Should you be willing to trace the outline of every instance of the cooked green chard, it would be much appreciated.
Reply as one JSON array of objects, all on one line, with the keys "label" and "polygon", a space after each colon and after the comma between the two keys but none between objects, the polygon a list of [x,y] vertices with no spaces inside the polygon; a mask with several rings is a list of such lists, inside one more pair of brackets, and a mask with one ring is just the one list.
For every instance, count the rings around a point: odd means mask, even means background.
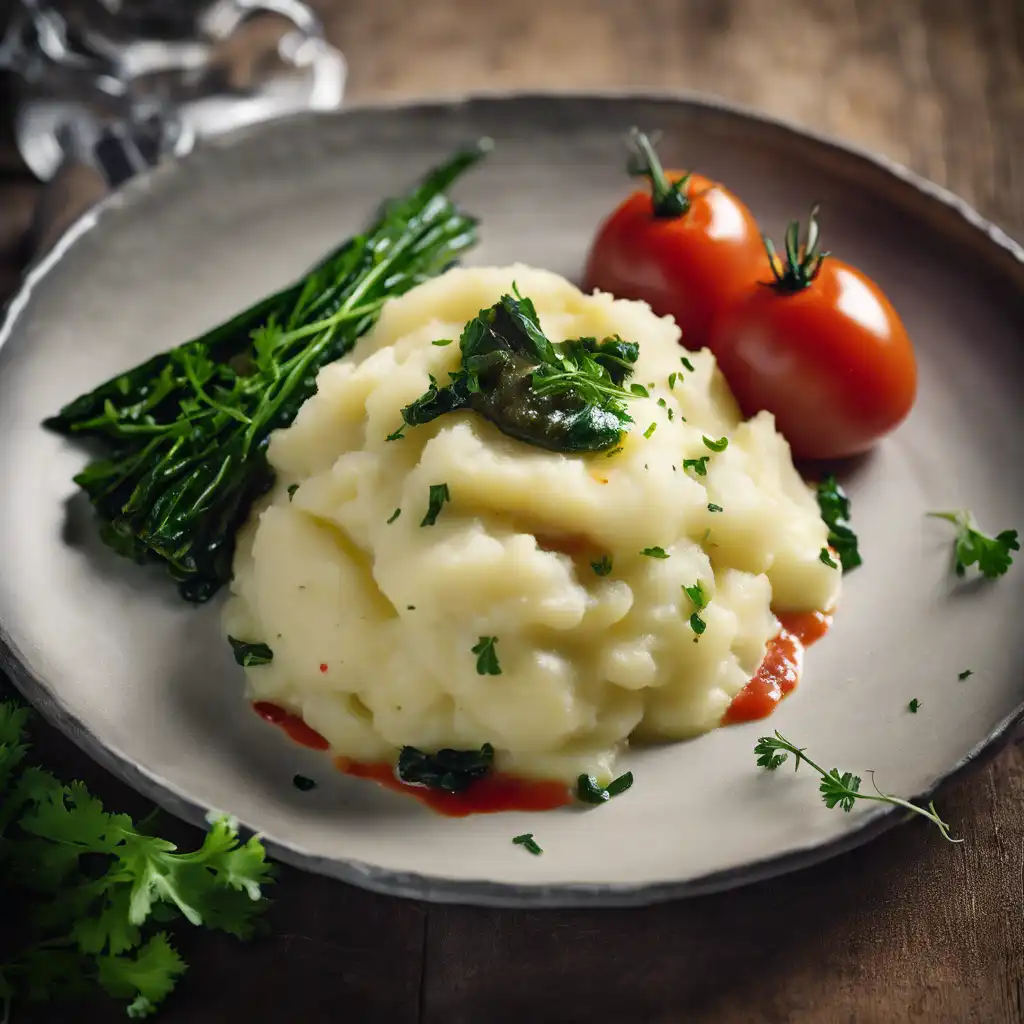
[{"label": "cooked green chard", "polygon": [[1006,573],[1012,563],[1012,553],[1020,550],[1017,530],[1005,530],[993,537],[982,532],[969,509],[950,512],[932,512],[927,514],[931,517],[947,520],[958,528],[954,543],[954,568],[957,576],[963,577],[968,567],[976,564],[980,573],[991,580]]},{"label": "cooked green chard", "polygon": [[817,499],[822,518],[829,529],[828,544],[838,555],[844,572],[848,572],[863,563],[859,553],[858,538],[850,526],[850,504],[847,494],[837,481],[834,475],[828,475],[817,485]]},{"label": "cooked green chard", "polygon": [[265,454],[271,432],[291,423],[302,404],[315,392],[317,370],[344,354],[374,324],[385,301],[446,270],[475,240],[476,221],[457,210],[444,191],[486,151],[486,142],[454,155],[403,196],[383,204],[371,226],[333,251],[304,278],[199,337],[118,376],[67,405],[45,425],[68,436],[101,439],[110,454],[92,462],[75,479],[96,508],[104,540],[119,553],[139,562],[162,561],[187,601],[204,602],[230,579],[236,533],[255,499],[270,487],[274,478]]},{"label": "cooked green chard", "polygon": [[249,667],[269,664],[273,659],[273,651],[266,643],[252,643],[238,640],[229,636],[228,638],[237,664],[243,667]]},{"label": "cooked green chard", "polygon": [[0,1021],[29,1018],[12,1016],[12,1003],[52,1000],[68,1004],[67,1020],[80,1020],[84,1001],[101,992],[123,1003],[129,1018],[153,1015],[187,968],[168,933],[168,926],[188,924],[223,931],[244,940],[255,933],[264,904],[262,888],[272,879],[262,846],[255,836],[242,843],[231,818],[211,816],[209,830],[198,850],[183,852],[125,814],[107,812],[81,781],[64,785],[49,772],[28,762],[28,709],[17,700],[0,700],[0,890],[3,894],[3,932],[0,944]]},{"label": "cooked green chard", "polygon": [[823,802],[827,808],[841,807],[844,812],[851,811],[857,799],[885,803],[899,807],[908,812],[919,815],[936,826],[944,838],[951,842],[963,842],[952,837],[947,823],[942,820],[932,802],[925,808],[898,797],[881,792],[875,785],[875,794],[860,792],[861,778],[849,772],[840,773],[838,769],[825,770],[807,756],[804,748],[798,748],[776,730],[774,736],[764,736],[759,738],[754,748],[758,765],[772,772],[786,761],[791,753],[794,757],[794,770],[798,770],[801,763],[805,763],[821,777],[819,792]]},{"label": "cooked green chard", "polygon": [[562,452],[599,452],[615,447],[632,420],[624,404],[633,394],[623,386],[638,356],[638,345],[615,338],[583,338],[554,344],[542,333],[532,301],[517,294],[507,295],[466,324],[460,340],[462,365],[444,388],[433,381],[423,395],[401,411],[408,426],[419,426],[448,413],[468,408],[492,422],[506,435],[545,449]]},{"label": "cooked green chard", "polygon": [[491,744],[485,742],[479,750],[459,750],[444,748],[433,754],[428,754],[416,748],[408,746],[402,748],[397,767],[399,777],[403,782],[422,785],[452,793],[462,792],[473,783],[488,774],[492,767],[494,750]]}]

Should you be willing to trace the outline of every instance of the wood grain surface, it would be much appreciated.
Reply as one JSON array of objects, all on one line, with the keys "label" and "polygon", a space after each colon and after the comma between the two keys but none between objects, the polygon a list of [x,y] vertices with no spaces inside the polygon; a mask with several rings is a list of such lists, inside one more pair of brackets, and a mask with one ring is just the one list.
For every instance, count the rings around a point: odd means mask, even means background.
[{"label": "wood grain surface", "polygon": [[[282,870],[270,915],[271,935],[247,947],[198,933],[184,940],[191,970],[161,1018],[168,1024],[367,1021],[466,1024],[532,1021],[769,1024],[1024,1022],[1024,752],[1014,746],[941,796],[941,809],[967,842],[951,848],[925,826],[902,826],[863,849],[798,874],[720,895],[629,911],[515,912],[430,906],[378,896],[294,871]],[[350,63],[349,99],[360,102],[481,90],[608,87],[708,91],[880,150],[959,193],[1017,237],[1024,236],[1024,5],[1016,0],[523,0],[508,4],[466,0],[322,0],[317,4]],[[12,282],[36,187],[18,171],[12,148],[0,138],[0,288]],[[140,800],[49,730],[40,730],[39,752],[67,776],[85,777],[111,806],[140,810]],[[20,1021],[115,1021],[118,1011],[99,1005],[73,1013],[21,1012]],[[193,830],[170,821],[169,832],[191,843]]]}]

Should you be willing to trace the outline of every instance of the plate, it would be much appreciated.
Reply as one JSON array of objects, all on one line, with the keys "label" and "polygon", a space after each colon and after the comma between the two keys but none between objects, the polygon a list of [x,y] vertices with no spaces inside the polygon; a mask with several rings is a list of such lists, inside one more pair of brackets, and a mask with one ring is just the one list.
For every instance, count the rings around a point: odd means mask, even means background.
[{"label": "plate", "polygon": [[[1024,525],[1024,416],[1018,399],[1024,356],[1019,336],[1024,292],[1023,252],[958,200],[886,162],[740,110],[696,99],[595,96],[515,96],[307,116],[244,130],[131,183],[76,225],[30,277],[10,308],[0,350],[0,623],[12,674],[26,695],[90,754],[168,810],[197,823],[214,807],[261,833],[279,859],[374,889],[423,899],[506,905],[630,904],[722,888],[799,867],[862,842],[902,816],[866,801],[849,814],[822,807],[812,774],[758,770],[752,750],[758,736],[776,727],[827,765],[875,775],[882,789],[907,797],[924,795],[1006,734],[1022,712],[1024,567],[993,584],[954,583],[950,525],[923,517],[928,509],[970,507],[993,530]],[[495,152],[455,192],[484,222],[476,263],[526,261],[576,278],[596,223],[625,192],[622,133],[632,124],[661,129],[667,163],[693,165],[733,187],[776,238],[790,219],[820,200],[827,245],[881,283],[906,321],[920,359],[920,398],[906,425],[847,474],[865,565],[850,576],[833,632],[808,654],[804,682],[768,722],[725,728],[690,742],[633,752],[624,760],[637,779],[630,793],[598,809],[444,819],[400,794],[346,776],[260,721],[243,700],[243,679],[220,632],[217,606],[183,606],[161,572],[125,564],[99,543],[87,505],[70,482],[86,454],[38,426],[42,418],[91,385],[196,333],[299,274],[325,250],[361,226],[374,206],[459,145],[483,133],[496,139]],[[546,853],[534,858],[509,840],[533,831]],[[292,788],[297,771],[319,780],[313,793]]]}]

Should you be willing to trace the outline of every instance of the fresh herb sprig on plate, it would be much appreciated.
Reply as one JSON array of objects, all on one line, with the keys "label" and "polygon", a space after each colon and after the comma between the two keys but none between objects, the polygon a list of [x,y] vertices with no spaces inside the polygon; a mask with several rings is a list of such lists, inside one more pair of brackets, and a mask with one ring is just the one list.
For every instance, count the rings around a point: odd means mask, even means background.
[{"label": "fresh herb sprig on plate", "polygon": [[928,516],[949,521],[956,526],[957,532],[954,542],[954,568],[957,576],[963,577],[970,565],[977,565],[979,572],[988,579],[995,579],[1006,573],[1012,563],[1012,553],[1020,550],[1017,530],[1005,530],[992,537],[982,531],[969,510],[945,512],[929,512]]},{"label": "fresh herb sprig on plate", "polygon": [[829,529],[828,544],[838,555],[844,572],[848,572],[862,564],[857,537],[850,525],[850,501],[845,491],[837,481],[834,475],[828,475],[818,485],[816,491],[821,517]]},{"label": "fresh herb sprig on plate", "polygon": [[163,561],[185,600],[205,601],[230,579],[235,536],[255,499],[273,484],[265,449],[272,431],[290,424],[304,402],[315,392],[317,370],[342,356],[375,322],[385,301],[442,272],[475,242],[475,221],[458,210],[444,193],[455,179],[480,159],[488,143],[457,153],[403,196],[384,203],[371,226],[333,251],[300,282],[267,298],[205,334],[121,374],[71,403],[45,422],[48,427],[74,437],[96,438],[107,446],[108,456],[92,461],[75,479],[95,507],[107,545],[138,562]]},{"label": "fresh herb sprig on plate", "polygon": [[798,770],[801,763],[805,763],[822,777],[818,790],[827,808],[840,807],[848,813],[858,799],[890,804],[922,817],[936,826],[944,838],[951,842],[963,842],[951,836],[948,824],[943,821],[932,803],[925,808],[898,797],[881,792],[875,785],[875,793],[860,792],[861,778],[849,772],[840,773],[838,769],[825,770],[806,755],[805,749],[797,747],[777,731],[773,736],[764,736],[758,739],[754,749],[758,765],[772,772],[786,761],[791,753],[794,758],[794,769]]},{"label": "fresh herb sprig on plate", "polygon": [[107,812],[81,781],[64,785],[49,772],[28,763],[28,709],[15,700],[0,700],[0,890],[3,894],[4,928],[0,943],[0,1021],[8,1021],[12,1005],[23,1000],[66,1000],[73,1005],[101,990],[125,1004],[129,1018],[149,1017],[172,991],[187,966],[175,947],[167,928],[177,922],[224,931],[244,940],[254,934],[264,903],[262,889],[272,878],[262,845],[255,836],[242,844],[234,823],[229,817],[214,817],[199,850],[178,853],[175,845],[150,833],[146,823],[136,825],[128,815]]},{"label": "fresh herb sprig on plate", "polygon": [[433,381],[423,395],[401,411],[408,426],[421,425],[447,413],[468,408],[494,423],[503,433],[532,445],[560,452],[595,452],[614,448],[632,421],[625,403],[635,395],[624,387],[638,356],[638,345],[615,338],[582,338],[554,344],[542,332],[533,301],[516,293],[505,296],[466,324],[460,340],[461,365],[444,388]]}]

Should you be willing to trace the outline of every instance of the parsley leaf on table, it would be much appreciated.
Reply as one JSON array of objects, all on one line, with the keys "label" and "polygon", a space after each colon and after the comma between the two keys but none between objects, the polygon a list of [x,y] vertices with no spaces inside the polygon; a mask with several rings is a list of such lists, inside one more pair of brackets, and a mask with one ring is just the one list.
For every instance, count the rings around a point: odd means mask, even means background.
[{"label": "parsley leaf on table", "polygon": [[838,554],[844,573],[862,564],[857,537],[849,524],[850,516],[850,502],[845,490],[839,485],[834,475],[829,475],[817,485],[817,499],[822,519],[829,528],[828,545]]}]

